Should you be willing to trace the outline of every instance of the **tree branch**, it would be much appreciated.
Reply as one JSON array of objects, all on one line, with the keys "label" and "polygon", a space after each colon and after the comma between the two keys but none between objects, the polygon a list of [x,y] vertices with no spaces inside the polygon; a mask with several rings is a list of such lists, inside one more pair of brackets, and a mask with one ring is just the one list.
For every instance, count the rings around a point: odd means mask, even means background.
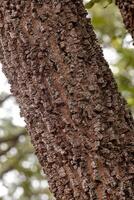
[{"label": "tree branch", "polygon": [[4,98],[0,97],[0,106],[8,99],[13,96],[10,94],[8,96],[7,94]]},{"label": "tree branch", "polygon": [[24,132],[22,132],[14,136],[4,137],[5,138],[0,138],[0,143],[10,142],[17,141],[18,140],[20,136],[25,135],[26,135],[26,131],[24,128]]},{"label": "tree branch", "polygon": [[123,17],[123,21],[127,30],[128,30],[134,40],[134,0],[129,0],[131,1],[125,0],[116,0],[116,4],[119,8],[122,16]]}]

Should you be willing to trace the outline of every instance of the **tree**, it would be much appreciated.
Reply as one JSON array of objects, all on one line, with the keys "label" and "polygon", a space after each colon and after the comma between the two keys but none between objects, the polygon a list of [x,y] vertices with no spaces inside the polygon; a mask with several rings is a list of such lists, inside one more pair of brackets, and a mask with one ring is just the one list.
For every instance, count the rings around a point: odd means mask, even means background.
[{"label": "tree", "polygon": [[[126,99],[133,112],[134,106],[134,89],[133,78],[134,74],[133,72],[134,67],[133,46],[133,41],[131,37],[127,31],[125,29],[123,25],[121,16],[115,4],[111,4],[106,7],[107,3],[105,1],[102,5],[102,3],[98,3],[94,6],[88,10],[90,17],[91,15],[92,23],[93,25],[100,43],[103,48],[106,57],[107,59],[107,53],[108,55],[108,61],[116,79],[118,86],[119,90]],[[110,22],[110,27],[109,24],[109,20]]]},{"label": "tree", "polygon": [[117,0],[116,0],[116,4],[117,4],[121,12],[125,26],[128,30],[132,36],[133,40],[134,38],[134,13],[133,15],[134,11],[134,0],[130,1],[124,0],[125,1]]},{"label": "tree", "polygon": [[[52,200],[52,195],[49,190],[47,184],[46,176],[43,175],[35,157],[33,154],[33,149],[32,147],[25,129],[21,127],[14,125],[12,120],[7,116],[7,118],[0,119],[0,185],[0,189],[2,194],[0,194],[0,200],[7,200],[11,199],[15,200],[19,199],[20,200],[46,199],[47,196],[49,200]],[[3,104],[7,103],[8,100],[13,100],[13,97],[9,94],[0,94],[0,106],[4,106]],[[8,188],[7,194],[3,195],[3,190]]]},{"label": "tree", "polygon": [[133,176],[132,153],[132,146],[134,127],[133,119],[124,99],[117,90],[117,87],[107,63],[104,59],[102,52],[92,28],[90,20],[86,18],[86,14],[83,6],[82,1],[72,1],[68,0],[58,1],[21,1],[11,2],[7,0],[2,2],[0,9],[1,15],[1,40],[4,58],[3,59],[4,71],[8,79],[12,86],[12,92],[16,97],[20,105],[21,111],[25,118],[28,130],[38,157],[43,169],[48,176],[50,187],[56,198],[69,200],[74,199],[133,199],[132,180]]}]

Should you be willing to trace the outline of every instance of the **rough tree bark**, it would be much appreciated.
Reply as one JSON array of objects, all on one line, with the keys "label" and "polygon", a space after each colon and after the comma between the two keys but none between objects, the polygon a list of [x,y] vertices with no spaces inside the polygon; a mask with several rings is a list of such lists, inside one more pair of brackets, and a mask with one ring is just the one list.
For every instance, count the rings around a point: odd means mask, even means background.
[{"label": "rough tree bark", "polygon": [[118,91],[115,81],[107,63],[104,58],[89,19],[86,19],[86,14],[81,0],[15,0],[0,0],[0,36],[4,58],[3,70],[11,84],[12,92],[16,97],[21,109],[22,114],[25,118],[28,130],[38,158],[43,169],[47,175],[50,187],[57,200],[129,200],[134,198],[132,182],[134,170],[132,160],[132,144],[134,132],[134,122],[125,101]]},{"label": "rough tree bark", "polygon": [[122,15],[125,26],[128,30],[134,40],[134,0],[122,0],[124,1],[120,0],[116,0],[116,3],[119,8],[121,12],[121,16]]}]

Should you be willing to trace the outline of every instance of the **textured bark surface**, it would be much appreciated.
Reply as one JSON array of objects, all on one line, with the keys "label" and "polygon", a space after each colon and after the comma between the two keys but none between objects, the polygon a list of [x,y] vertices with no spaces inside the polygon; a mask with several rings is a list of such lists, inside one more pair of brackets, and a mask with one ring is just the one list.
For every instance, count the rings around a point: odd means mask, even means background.
[{"label": "textured bark surface", "polygon": [[43,169],[47,175],[50,187],[57,200],[127,200],[134,199],[133,180],[133,176],[134,170],[132,158],[133,152],[132,146],[134,131],[134,122],[124,100],[118,91],[110,69],[103,57],[102,51],[99,45],[90,22],[90,20],[86,19],[86,14],[81,0],[15,0],[0,0],[0,37],[4,58],[3,70],[12,86],[12,91],[18,101],[23,115],[37,155]]},{"label": "textured bark surface", "polygon": [[117,4],[121,12],[121,16],[122,15],[125,26],[128,30],[134,40],[134,0],[116,0],[116,4]]},{"label": "textured bark surface", "polygon": [[0,43],[0,62],[4,63],[4,57],[2,47],[1,41]]}]

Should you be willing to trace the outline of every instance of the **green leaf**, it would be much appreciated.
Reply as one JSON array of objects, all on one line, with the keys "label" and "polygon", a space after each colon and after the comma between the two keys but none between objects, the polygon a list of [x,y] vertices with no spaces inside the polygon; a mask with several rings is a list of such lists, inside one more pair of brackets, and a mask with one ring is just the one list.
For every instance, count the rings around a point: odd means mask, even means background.
[{"label": "green leaf", "polygon": [[89,9],[93,7],[95,3],[102,1],[100,0],[93,0],[89,1],[88,4],[87,2],[85,6],[87,10],[88,9]]},{"label": "green leaf", "polygon": [[100,3],[109,3],[104,7],[106,7],[114,1],[112,0],[91,0],[87,3],[86,3],[85,7],[87,8],[85,9],[89,9],[93,7],[95,5],[93,4]]}]

